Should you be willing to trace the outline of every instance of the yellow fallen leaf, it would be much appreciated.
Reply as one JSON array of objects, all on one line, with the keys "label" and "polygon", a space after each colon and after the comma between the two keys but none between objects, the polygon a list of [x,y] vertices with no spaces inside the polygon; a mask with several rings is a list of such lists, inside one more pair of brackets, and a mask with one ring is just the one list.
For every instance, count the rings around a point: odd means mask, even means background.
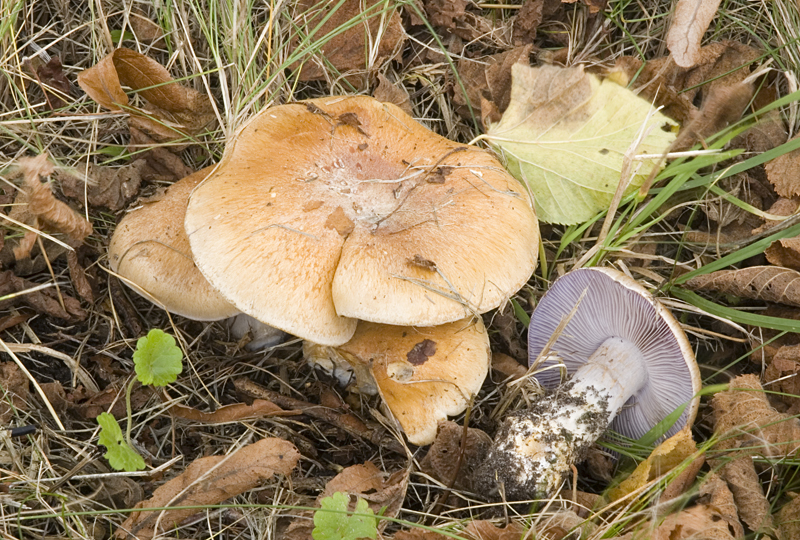
[{"label": "yellow fallen leaf", "polygon": [[[626,158],[630,164],[631,178],[625,190],[626,195],[639,188],[659,161],[659,157],[674,142],[677,124],[653,108],[650,103],[608,79],[602,80],[583,71],[582,67],[562,68],[547,65],[535,68],[516,63],[512,68],[511,101],[500,122],[491,126],[485,138],[503,153],[509,172],[529,186],[535,198],[537,216],[543,221],[551,223],[572,224],[586,221],[609,206],[618,187]],[[650,158],[635,158],[643,154],[658,156]]]},{"label": "yellow fallen leaf", "polygon": [[630,476],[617,487],[609,491],[609,498],[613,501],[621,498],[637,490],[656,478],[665,474],[683,463],[698,450],[692,438],[690,428],[685,428],[659,445],[644,462],[640,463]]}]

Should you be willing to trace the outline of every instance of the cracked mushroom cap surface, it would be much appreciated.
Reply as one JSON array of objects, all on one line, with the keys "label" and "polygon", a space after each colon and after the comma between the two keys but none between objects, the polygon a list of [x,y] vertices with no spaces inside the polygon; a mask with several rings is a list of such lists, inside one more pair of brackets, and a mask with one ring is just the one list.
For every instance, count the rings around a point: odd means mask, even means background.
[{"label": "cracked mushroom cap surface", "polygon": [[228,146],[220,166],[191,195],[185,223],[195,261],[206,278],[239,310],[292,334],[325,345],[342,345],[354,334],[357,319],[396,325],[433,326],[491,310],[523,286],[535,268],[538,249],[538,226],[528,194],[489,152],[439,137],[394,106],[363,96],[318,99],[266,109],[249,122]]},{"label": "cracked mushroom cap surface", "polygon": [[214,169],[211,165],[172,184],[161,199],[131,211],[122,219],[116,228],[109,244],[109,262],[111,269],[125,279],[125,283],[144,296],[170,312],[199,321],[216,321],[235,315],[240,312],[213,288],[197,268],[192,258],[189,241],[184,229],[185,212],[190,193]]},{"label": "cracked mushroom cap surface", "polygon": [[383,400],[402,427],[409,441],[420,446],[432,443],[436,436],[438,422],[463,412],[473,396],[477,394],[488,372],[490,361],[490,349],[489,338],[480,317],[429,327],[403,327],[361,321],[352,339],[336,349],[355,369],[357,374],[362,367],[368,367]]},{"label": "cracked mushroom cap surface", "polygon": [[[625,405],[609,426],[613,431],[634,439],[638,439],[679,407],[688,404],[680,417],[665,435],[671,436],[694,421],[699,405],[697,394],[702,386],[699,370],[689,341],[672,314],[642,286],[621,272],[608,268],[584,268],[569,272],[557,280],[540,301],[532,314],[529,332],[529,359],[532,364],[549,341],[562,319],[568,316],[578,302],[578,308],[549,350],[563,361],[569,377],[579,369],[606,339],[614,337],[625,339],[637,346],[647,374],[647,382]],[[535,377],[548,389],[561,385],[561,373],[557,360],[547,359],[541,363]]]}]

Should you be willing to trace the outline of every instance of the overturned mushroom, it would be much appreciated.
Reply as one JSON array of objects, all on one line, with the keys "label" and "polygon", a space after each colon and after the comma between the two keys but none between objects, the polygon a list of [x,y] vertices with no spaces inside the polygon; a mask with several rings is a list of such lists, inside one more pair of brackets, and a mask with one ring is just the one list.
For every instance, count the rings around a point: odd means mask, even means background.
[{"label": "overturned mushroom", "polygon": [[526,411],[508,416],[496,436],[496,441],[480,474],[481,485],[488,490],[502,489],[509,500],[543,496],[556,490],[572,464],[581,461],[591,446],[608,428],[628,438],[638,439],[680,407],[686,407],[664,436],[671,436],[695,419],[701,382],[697,365],[687,338],[672,315],[635,281],[612,269],[588,268],[571,272],[556,281],[534,310],[529,331],[529,359],[534,363],[562,320],[571,316],[535,375],[544,387],[553,388],[560,384],[563,367],[571,378],[568,383]]},{"label": "overturned mushroom", "polygon": [[185,224],[195,262],[208,281],[237,308],[263,322],[319,344],[339,346],[351,339],[358,319],[404,326],[434,326],[493,309],[520,288],[532,274],[537,259],[538,228],[530,199],[521,185],[487,151],[446,140],[423,127],[395,106],[360,96],[317,99],[267,109],[250,121],[234,138],[217,169],[191,193]]},{"label": "overturned mushroom", "polygon": [[334,371],[344,362],[353,367],[356,387],[359,391],[369,394],[379,393],[388,408],[400,424],[412,444],[428,445],[435,439],[438,422],[463,411],[471,399],[480,389],[488,370],[490,352],[488,335],[480,318],[474,318],[432,327],[406,327],[360,322],[352,340],[339,347],[327,347],[306,343],[305,354],[310,361],[328,366]]},{"label": "overturned mushroom", "polygon": [[155,202],[144,205],[128,213],[116,228],[109,245],[109,262],[112,270],[122,278],[126,284],[167,311],[198,321],[215,321],[233,317],[232,333],[239,338],[250,332],[254,339],[247,346],[253,348],[264,347],[279,342],[283,333],[241,313],[214,289],[199,271],[194,263],[183,224],[189,194],[213,169],[213,165],[185,177],[168,188],[163,197]]}]

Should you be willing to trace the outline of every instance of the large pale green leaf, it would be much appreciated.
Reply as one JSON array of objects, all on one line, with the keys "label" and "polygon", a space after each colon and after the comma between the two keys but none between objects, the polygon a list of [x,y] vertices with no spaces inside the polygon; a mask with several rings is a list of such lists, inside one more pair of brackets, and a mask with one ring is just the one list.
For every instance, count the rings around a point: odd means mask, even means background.
[{"label": "large pale green leaf", "polygon": [[[516,63],[512,68],[511,101],[500,122],[490,127],[485,138],[505,155],[509,171],[520,180],[527,183],[535,198],[537,214],[540,220],[552,223],[573,224],[585,221],[609,206],[620,180],[624,156],[636,141],[641,140],[630,155],[662,154],[675,139],[677,124],[654,109],[650,103],[609,79],[602,80],[583,71],[582,67],[562,68],[553,66],[531,67]],[[658,158],[646,159],[636,158],[631,162],[634,175],[626,190],[626,195],[639,188],[658,162]]]}]

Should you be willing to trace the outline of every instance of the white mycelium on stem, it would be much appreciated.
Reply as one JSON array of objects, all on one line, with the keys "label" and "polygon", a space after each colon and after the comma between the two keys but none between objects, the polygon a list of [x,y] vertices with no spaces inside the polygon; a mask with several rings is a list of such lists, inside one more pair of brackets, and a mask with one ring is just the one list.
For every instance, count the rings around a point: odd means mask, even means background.
[{"label": "white mycelium on stem", "polygon": [[554,369],[560,358],[571,377],[569,382],[528,409],[507,417],[496,436],[496,442],[479,474],[479,485],[488,490],[501,491],[510,500],[543,496],[557,489],[571,465],[582,460],[593,443],[609,428],[630,438],[639,438],[679,406],[689,403],[680,418],[666,434],[671,435],[693,420],[698,402],[693,397],[700,387],[699,373],[689,344],[674,318],[640,286],[620,273],[604,269],[585,269],[572,272],[557,281],[541,301],[532,316],[529,334],[529,356],[534,362],[562,320],[579,304],[568,323],[552,345],[553,356],[547,358],[536,376],[545,387],[554,388],[560,383],[560,369]]}]

